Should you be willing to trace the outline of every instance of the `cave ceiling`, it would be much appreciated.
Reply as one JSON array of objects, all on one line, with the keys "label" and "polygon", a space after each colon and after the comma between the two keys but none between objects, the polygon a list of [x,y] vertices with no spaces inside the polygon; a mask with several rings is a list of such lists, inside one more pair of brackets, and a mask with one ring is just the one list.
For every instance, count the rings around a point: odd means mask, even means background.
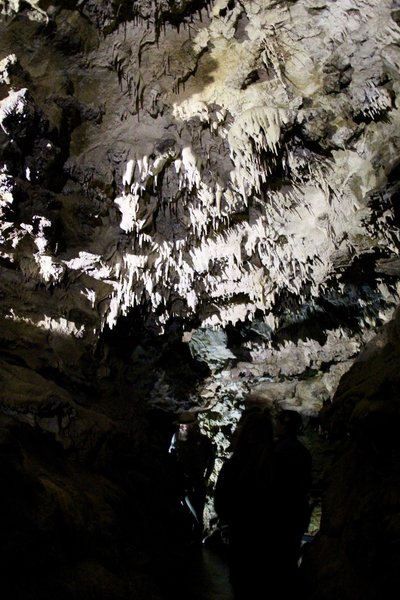
[{"label": "cave ceiling", "polygon": [[[361,348],[390,317],[399,300],[399,158],[400,7],[393,0],[202,1],[144,1],[0,2],[0,309],[6,360],[2,381],[10,382],[10,361],[48,376],[51,369],[84,380],[88,373],[76,371],[82,356],[96,352],[103,335],[134,326],[140,313],[145,329],[164,340],[179,337],[197,361],[209,368],[197,393],[204,405],[212,398],[253,391],[269,402],[291,401],[312,415],[331,394]],[[160,364],[149,394],[157,404],[173,394]],[[141,362],[149,351],[135,339],[132,361]],[[104,355],[95,377],[109,376]]]}]

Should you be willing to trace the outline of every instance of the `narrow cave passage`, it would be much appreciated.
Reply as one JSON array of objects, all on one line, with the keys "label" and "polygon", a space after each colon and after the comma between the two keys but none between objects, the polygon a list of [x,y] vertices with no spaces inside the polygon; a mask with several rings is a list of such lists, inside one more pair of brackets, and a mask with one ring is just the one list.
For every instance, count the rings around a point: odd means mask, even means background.
[{"label": "narrow cave passage", "polygon": [[[221,534],[220,523],[213,510],[215,485],[209,491],[209,495],[206,512],[207,516],[206,536],[201,543],[193,542],[189,524],[184,519],[179,532],[175,532],[175,543],[171,544],[165,554],[157,558],[155,563],[156,579],[163,596],[170,598],[201,600],[232,600],[236,598],[229,578],[228,555],[229,549]],[[303,536],[303,551],[312,540],[320,527],[321,495],[324,475],[332,459],[335,445],[330,443],[315,425],[315,420],[309,420],[301,437],[312,453],[313,457],[313,483],[310,498],[310,522]],[[265,545],[259,548],[260,557],[265,557],[265,568],[262,573],[262,580],[265,576],[265,588],[258,590],[261,594],[275,593],[274,577],[265,551],[268,546],[273,549],[276,542],[272,529],[264,539]],[[252,591],[247,598],[252,600],[256,597]],[[280,530],[280,523],[274,529],[275,533]]]},{"label": "narrow cave passage", "polygon": [[[400,585],[400,309],[400,0],[282,0],[278,1],[192,0],[78,0],[0,0],[0,484],[0,600],[232,600],[225,550],[217,545],[189,545],[167,456],[175,419],[181,411],[198,410],[203,431],[217,446],[218,465],[210,482],[207,522],[211,522],[216,478],[249,395],[271,410],[295,408],[308,424],[323,414],[326,438],[309,428],[306,436],[314,461],[315,510],[301,566],[307,580],[307,600],[387,600]],[[275,549],[280,530],[264,537]]]}]

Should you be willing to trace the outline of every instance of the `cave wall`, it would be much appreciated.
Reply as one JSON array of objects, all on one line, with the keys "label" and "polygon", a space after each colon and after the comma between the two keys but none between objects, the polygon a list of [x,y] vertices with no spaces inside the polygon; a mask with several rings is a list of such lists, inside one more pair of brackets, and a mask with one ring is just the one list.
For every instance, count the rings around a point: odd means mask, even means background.
[{"label": "cave wall", "polygon": [[[399,2],[390,0],[204,1],[144,1],[0,2],[0,403],[6,440],[11,428],[20,448],[18,472],[30,473],[29,457],[36,444],[25,440],[31,434],[55,446],[72,465],[71,478],[78,466],[91,472],[95,466],[109,479],[124,443],[135,450],[128,472],[140,479],[147,490],[153,489],[146,472],[158,473],[176,412],[191,407],[202,411],[202,427],[213,437],[222,460],[241,410],[249,398],[273,408],[296,407],[306,418],[317,417],[325,401],[335,400],[327,429],[341,440],[353,412],[353,373],[367,361],[352,362],[392,315],[398,303],[399,279]],[[115,485],[122,496],[133,493],[122,467]],[[359,392],[359,404],[378,387],[370,380]],[[55,485],[59,466],[52,474],[46,489]],[[84,561],[100,563],[88,552]],[[37,463],[50,470],[44,456]],[[69,494],[76,489],[68,475]]]},{"label": "cave wall", "polygon": [[[193,357],[220,376],[219,389],[228,389],[233,374],[239,396],[261,382],[291,381],[275,398],[289,396],[308,413],[315,413],[321,406],[320,396],[331,397],[343,372],[377,327],[389,319],[398,299],[398,69],[398,12],[395,2],[304,2],[160,2],[110,3],[85,1],[79,4],[2,3],[1,30],[1,98],[2,322],[6,344],[29,344],[43,333],[52,348],[43,359],[47,366],[71,379],[102,378],[107,372],[96,352],[106,330],[114,329],[119,319],[126,316],[134,329],[138,312],[151,333],[176,337],[179,330]],[[166,370],[158,369],[152,402],[177,392],[162,385]],[[196,403],[216,392],[214,376],[193,393]]]},{"label": "cave wall", "polygon": [[399,582],[399,524],[400,498],[398,488],[400,458],[399,435],[400,416],[398,359],[400,338],[399,334],[400,314],[397,309],[395,316],[363,350],[348,372],[343,377],[331,404],[321,411],[321,421],[335,447],[330,466],[326,471],[320,530],[305,552],[302,568],[309,585],[309,597],[324,600],[340,597],[374,600],[390,597],[393,589]]},{"label": "cave wall", "polygon": [[[130,362],[129,380],[135,383],[137,400],[173,413],[183,402],[208,407],[213,397],[221,414],[228,405],[234,411],[250,391],[275,404],[294,404],[306,415],[316,415],[324,400],[332,398],[340,379],[362,347],[390,317],[398,301],[398,45],[397,2],[324,2],[308,0],[294,2],[86,2],[79,3],[1,3],[1,40],[1,302],[2,342],[9,362],[31,369],[81,398],[107,396],[116,376],[124,389],[112,348],[123,331],[124,360]],[[193,382],[171,375],[175,364],[190,365]],[[161,342],[140,344],[137,332]]]}]

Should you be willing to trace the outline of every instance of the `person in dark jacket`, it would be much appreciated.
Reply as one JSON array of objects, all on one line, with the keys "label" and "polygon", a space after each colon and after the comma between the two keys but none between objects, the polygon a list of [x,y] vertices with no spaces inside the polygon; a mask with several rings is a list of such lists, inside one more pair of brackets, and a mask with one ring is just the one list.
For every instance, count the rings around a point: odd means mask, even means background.
[{"label": "person in dark jacket", "polygon": [[298,412],[291,410],[282,410],[277,417],[275,429],[274,463],[273,472],[273,510],[276,520],[277,527],[274,533],[274,548],[275,576],[281,583],[280,590],[282,598],[290,598],[294,595],[298,597],[300,590],[300,583],[298,579],[298,562],[300,557],[302,537],[309,524],[310,512],[309,496],[312,480],[312,459],[309,451],[298,438],[302,430],[302,417]]},{"label": "person in dark jacket", "polygon": [[273,460],[272,450],[273,446],[273,426],[270,414],[266,409],[245,413],[239,423],[232,442],[232,454],[224,463],[219,473],[214,493],[214,505],[221,527],[228,529],[228,558],[230,578],[235,598],[239,600],[253,600],[265,597],[265,572],[270,562],[272,549],[268,538],[271,516],[271,480]]},{"label": "person in dark jacket", "polygon": [[200,431],[196,413],[188,411],[179,414],[178,429],[173,435],[169,449],[170,453],[174,456],[180,473],[182,491],[182,501],[189,510],[193,518],[193,537],[200,541],[203,534],[204,525],[203,516],[207,492],[207,483],[213,470],[215,458],[215,449],[210,439]]}]

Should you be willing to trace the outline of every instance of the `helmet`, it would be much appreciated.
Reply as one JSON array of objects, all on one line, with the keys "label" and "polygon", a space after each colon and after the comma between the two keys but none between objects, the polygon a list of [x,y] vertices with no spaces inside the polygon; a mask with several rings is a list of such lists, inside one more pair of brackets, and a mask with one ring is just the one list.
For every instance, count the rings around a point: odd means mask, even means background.
[{"label": "helmet", "polygon": [[197,414],[189,411],[181,412],[178,416],[178,423],[181,424],[193,424],[197,422]]}]

